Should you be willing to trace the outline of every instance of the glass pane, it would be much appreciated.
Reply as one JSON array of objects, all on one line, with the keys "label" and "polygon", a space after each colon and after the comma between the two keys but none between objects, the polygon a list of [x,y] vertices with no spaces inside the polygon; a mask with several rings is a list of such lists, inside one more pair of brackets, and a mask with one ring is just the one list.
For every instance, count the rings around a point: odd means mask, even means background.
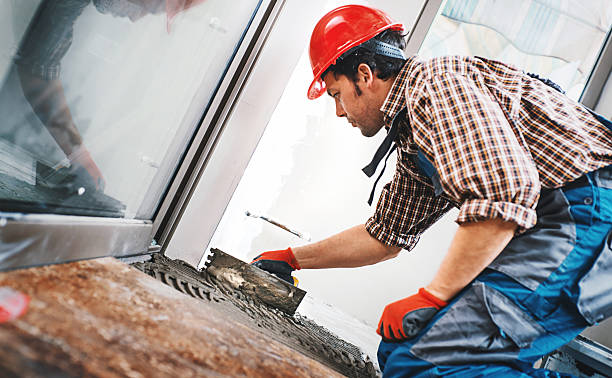
[{"label": "glass pane", "polygon": [[151,218],[187,144],[259,3],[254,0],[63,0],[0,0],[0,210],[5,211],[57,213],[146,219]]},{"label": "glass pane", "polygon": [[418,54],[424,58],[447,55],[473,55],[491,58],[512,64],[528,72],[532,72],[551,79],[560,85],[572,99],[576,99],[580,97],[592,68],[612,23],[612,3],[608,1],[550,0],[446,0],[442,4]]}]

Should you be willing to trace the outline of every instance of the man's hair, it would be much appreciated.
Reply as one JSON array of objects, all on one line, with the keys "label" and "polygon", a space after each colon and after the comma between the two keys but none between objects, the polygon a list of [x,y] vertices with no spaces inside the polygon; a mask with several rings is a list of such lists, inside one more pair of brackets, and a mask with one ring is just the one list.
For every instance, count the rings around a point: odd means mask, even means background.
[{"label": "man's hair", "polygon": [[[375,53],[359,45],[346,52],[338,58],[336,64],[331,65],[328,69],[323,72],[320,78],[324,78],[327,73],[333,73],[336,78],[339,75],[345,75],[354,82],[356,82],[358,66],[362,63],[367,64],[377,77],[383,80],[386,80],[397,75],[401,70],[405,63],[406,59],[395,58]],[[372,38],[377,40],[404,50],[406,43],[404,36],[399,30],[385,30]],[[359,94],[361,92],[356,88]]]}]

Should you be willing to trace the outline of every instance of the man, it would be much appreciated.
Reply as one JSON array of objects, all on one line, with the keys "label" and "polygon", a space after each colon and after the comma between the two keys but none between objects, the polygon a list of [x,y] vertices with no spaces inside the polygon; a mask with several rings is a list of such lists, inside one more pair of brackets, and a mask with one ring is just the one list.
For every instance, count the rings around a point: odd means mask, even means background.
[{"label": "man", "polygon": [[537,359],[574,338],[586,327],[612,315],[612,131],[609,123],[543,82],[505,64],[481,58],[444,57],[420,62],[416,57],[403,58],[403,28],[379,10],[350,4],[331,11],[316,24],[309,47],[314,78],[307,95],[312,100],[326,92],[335,102],[337,116],[344,117],[365,136],[373,136],[385,125],[389,133],[369,166],[363,169],[370,176],[395,141],[398,157],[394,179],[384,187],[374,215],[365,223],[311,245],[263,253],[252,263],[285,278],[295,269],[363,266],[395,257],[401,249],[411,250],[423,232],[453,206],[459,207],[458,229],[433,281],[413,295],[385,306],[377,331],[383,337],[377,355],[385,376],[556,376],[531,367]]},{"label": "man", "polygon": [[15,58],[16,71],[25,97],[40,120],[69,160],[71,166],[60,169],[59,175],[68,177],[68,182],[62,182],[60,186],[64,186],[71,191],[81,187],[91,190],[104,191],[105,181],[102,173],[86,148],[80,133],[74,122],[65,96],[63,83],[60,76],[61,62],[72,45],[74,26],[86,7],[92,3],[100,13],[129,19],[134,22],[149,14],[159,14],[166,11],[168,16],[168,22],[180,12],[204,1],[205,0],[67,0],[63,1],[45,0],[39,6],[21,43]]}]

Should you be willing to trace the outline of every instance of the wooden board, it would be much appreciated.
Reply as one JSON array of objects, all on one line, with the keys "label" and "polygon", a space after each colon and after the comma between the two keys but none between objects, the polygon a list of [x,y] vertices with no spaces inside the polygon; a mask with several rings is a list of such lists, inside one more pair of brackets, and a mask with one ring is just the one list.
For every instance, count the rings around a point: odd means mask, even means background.
[{"label": "wooden board", "polygon": [[28,312],[18,319],[0,325],[0,376],[121,377],[185,377],[200,376],[299,377],[331,377],[340,375],[327,367],[260,333],[256,332],[221,314],[210,304],[184,295],[151,277],[112,258],[105,258],[15,271],[0,274],[0,286],[7,286],[32,296]]}]

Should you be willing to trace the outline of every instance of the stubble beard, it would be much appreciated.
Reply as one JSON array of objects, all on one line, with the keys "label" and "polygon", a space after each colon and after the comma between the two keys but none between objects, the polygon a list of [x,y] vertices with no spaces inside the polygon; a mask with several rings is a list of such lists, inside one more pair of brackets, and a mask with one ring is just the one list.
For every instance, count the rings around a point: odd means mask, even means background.
[{"label": "stubble beard", "polygon": [[363,136],[368,137],[372,137],[376,135],[382,128],[382,125],[380,125],[375,127],[365,128],[359,127],[360,130]]}]

